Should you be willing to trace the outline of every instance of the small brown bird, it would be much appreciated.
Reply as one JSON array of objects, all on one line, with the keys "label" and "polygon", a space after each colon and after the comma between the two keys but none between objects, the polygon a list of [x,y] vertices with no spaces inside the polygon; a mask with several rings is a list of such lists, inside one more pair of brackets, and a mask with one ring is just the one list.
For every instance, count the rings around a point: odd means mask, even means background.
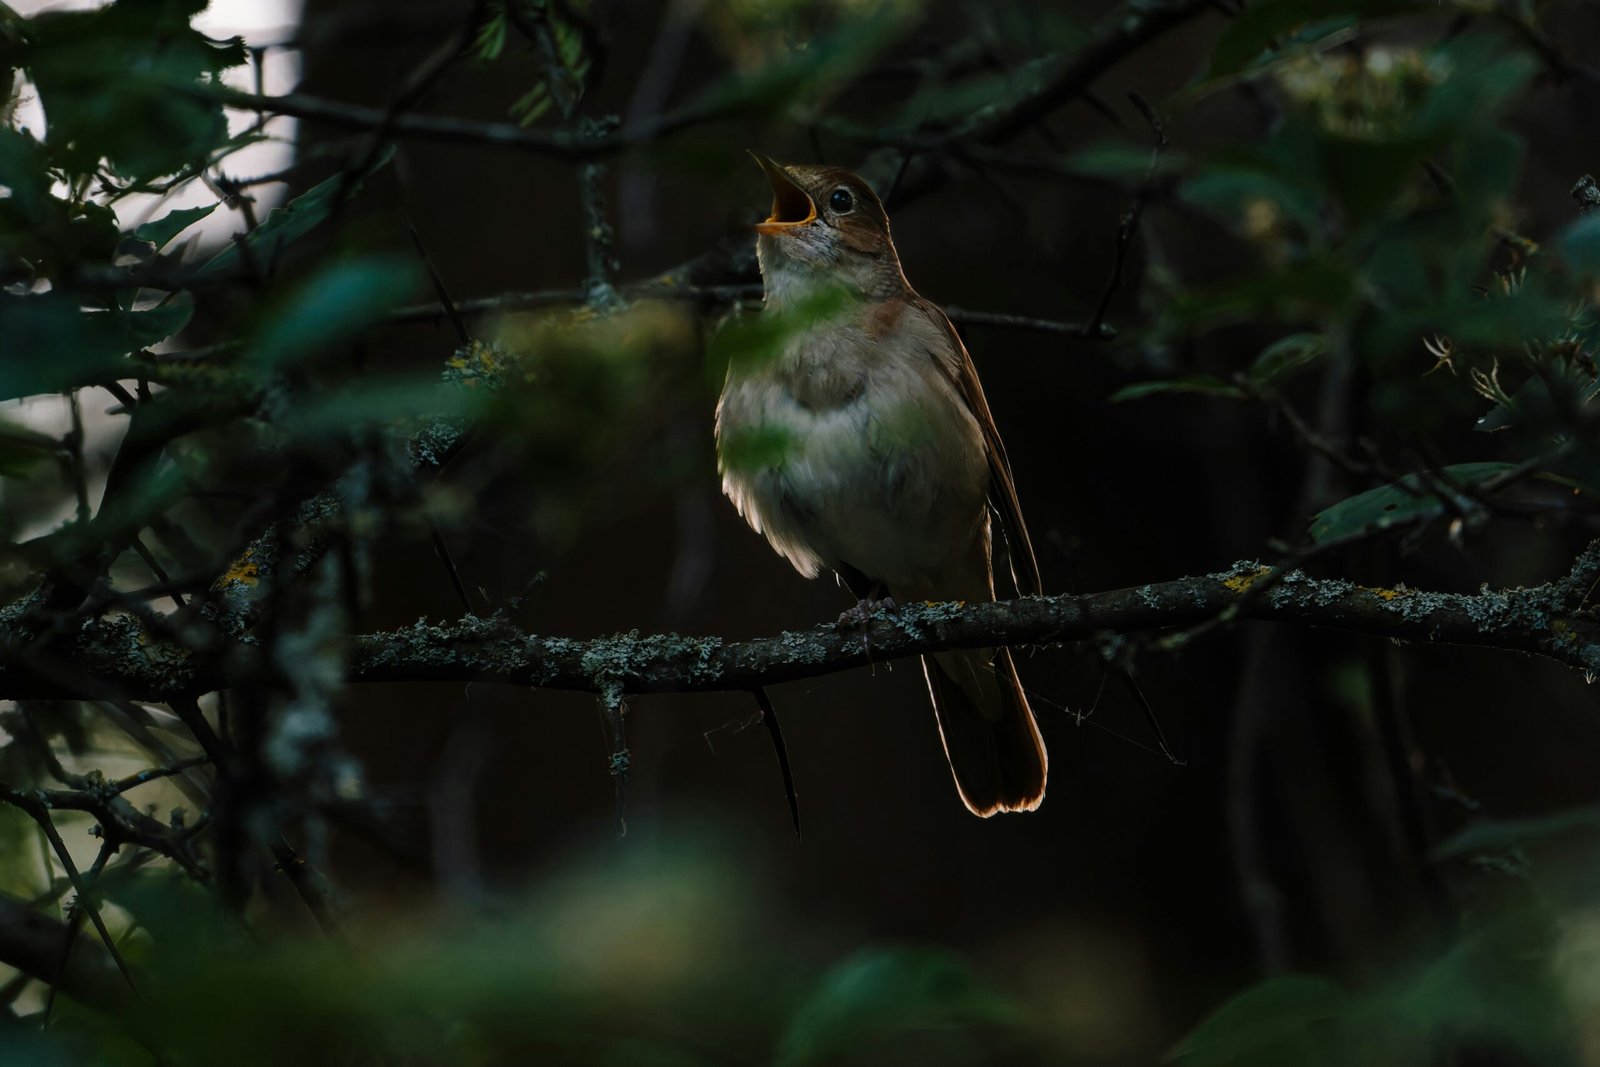
[{"label": "small brown bird", "polygon": [[[717,410],[716,430],[722,487],[746,521],[807,578],[831,569],[859,600],[863,614],[879,599],[991,601],[993,597],[990,508],[1001,519],[1019,592],[1040,592],[1038,570],[1003,447],[973,364],[948,317],[914,291],[904,277],[882,203],[863,179],[843,168],[781,165],[757,155],[774,193],[771,217],[755,227],[767,309],[781,313],[831,290],[843,301],[787,334],[774,357],[731,364]],[[1048,756],[1008,649],[943,652],[921,659],[947,757],[963,802],[978,816],[1037,809],[1045,792]],[[777,443],[778,447],[746,447],[752,441]]]}]

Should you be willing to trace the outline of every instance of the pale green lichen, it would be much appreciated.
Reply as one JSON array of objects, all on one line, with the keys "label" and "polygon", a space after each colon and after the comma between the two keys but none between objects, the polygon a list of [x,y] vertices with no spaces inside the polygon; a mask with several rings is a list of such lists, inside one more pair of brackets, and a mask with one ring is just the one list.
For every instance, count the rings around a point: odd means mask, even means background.
[{"label": "pale green lichen", "polygon": [[828,659],[828,649],[812,634],[804,632],[784,631],[777,636],[776,641],[781,651],[783,662],[791,664],[819,663]]},{"label": "pale green lichen", "polygon": [[714,682],[723,672],[717,658],[724,643],[720,637],[687,637],[671,633],[640,636],[636,629],[627,633],[598,638],[582,644],[574,643],[566,654],[581,648],[580,667],[607,706],[616,706],[627,692],[630,683],[639,681],[650,668],[676,663],[684,664],[688,681],[696,686]]},{"label": "pale green lichen", "polygon": [[966,606],[964,601],[923,601],[900,606],[885,616],[895,623],[903,634],[912,639],[930,637],[936,632],[938,624],[958,619],[963,616]]}]

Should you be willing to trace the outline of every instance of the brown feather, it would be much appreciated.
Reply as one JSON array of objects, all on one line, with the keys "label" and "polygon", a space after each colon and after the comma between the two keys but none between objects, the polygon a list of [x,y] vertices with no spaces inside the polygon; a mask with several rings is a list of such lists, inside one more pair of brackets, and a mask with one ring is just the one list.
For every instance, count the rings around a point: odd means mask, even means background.
[{"label": "brown feather", "polygon": [[940,308],[913,292],[909,299],[922,313],[943,327],[958,357],[956,374],[949,374],[946,361],[937,361],[966,403],[982,431],[991,474],[990,503],[999,517],[1008,548],[1013,580],[1020,595],[1040,595],[1044,591],[1036,557],[1022,512],[1006,450],[988,405],[974,364],[954,326]]}]

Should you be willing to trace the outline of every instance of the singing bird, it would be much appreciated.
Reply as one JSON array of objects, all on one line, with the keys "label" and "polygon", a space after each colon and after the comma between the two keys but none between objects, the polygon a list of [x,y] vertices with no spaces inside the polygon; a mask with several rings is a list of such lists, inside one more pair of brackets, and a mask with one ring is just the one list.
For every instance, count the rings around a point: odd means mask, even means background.
[{"label": "singing bird", "polygon": [[[771,215],[755,227],[767,314],[826,306],[815,318],[787,332],[773,357],[731,362],[717,410],[716,431],[722,487],[745,520],[806,578],[831,569],[858,600],[858,618],[881,601],[995,600],[991,555],[991,509],[1000,519],[1019,593],[1040,592],[1038,571],[1006,454],[971,359],[945,313],[913,291],[903,274],[884,207],[864,179],[840,167],[787,165],[756,155],[773,190]],[[1035,810],[1045,796],[1047,753],[1008,649],[945,651],[921,659],[943,744],[962,802],[976,815]],[[781,447],[739,447],[749,441],[777,442]],[[818,293],[838,293],[831,303]]]}]

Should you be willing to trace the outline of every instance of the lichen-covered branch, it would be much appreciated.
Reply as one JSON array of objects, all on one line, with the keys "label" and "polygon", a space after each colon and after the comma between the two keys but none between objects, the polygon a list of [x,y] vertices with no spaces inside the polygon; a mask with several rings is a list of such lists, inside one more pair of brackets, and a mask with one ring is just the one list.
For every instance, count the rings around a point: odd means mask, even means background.
[{"label": "lichen-covered branch", "polygon": [[[1027,598],[987,604],[921,603],[873,614],[863,643],[861,627],[830,625],[744,641],[637,632],[584,640],[528,634],[500,617],[475,617],[351,637],[345,674],[349,683],[478,681],[593,692],[613,701],[626,694],[747,690],[940,650],[1005,645],[1049,645],[1192,626],[1210,619],[1268,621],[1331,628],[1417,642],[1479,646],[1543,656],[1579,669],[1600,673],[1600,610],[1586,602],[1600,576],[1600,541],[1579,557],[1569,575],[1541,586],[1466,594],[1369,587],[1294,571],[1276,580],[1264,594],[1251,587],[1273,571],[1257,562],[1241,562],[1221,572],[1107,592]],[[0,698],[65,697],[113,692],[130,699],[160,701],[230,687],[232,666],[227,655],[204,659],[147,631],[133,618],[102,619],[49,647],[36,647],[14,634],[0,615]],[[70,661],[73,671],[50,669]]]}]

